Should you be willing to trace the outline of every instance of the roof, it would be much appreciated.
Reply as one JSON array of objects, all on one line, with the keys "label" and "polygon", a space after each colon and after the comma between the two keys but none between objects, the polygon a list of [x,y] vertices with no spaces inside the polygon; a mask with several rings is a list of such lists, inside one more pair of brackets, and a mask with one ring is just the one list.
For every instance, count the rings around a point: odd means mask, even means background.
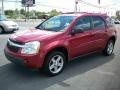
[{"label": "roof", "polygon": [[107,16],[107,14],[101,13],[95,13],[83,12],[68,12],[66,13],[61,13],[60,15],[72,16],[76,16],[89,15],[96,15],[103,16]]}]

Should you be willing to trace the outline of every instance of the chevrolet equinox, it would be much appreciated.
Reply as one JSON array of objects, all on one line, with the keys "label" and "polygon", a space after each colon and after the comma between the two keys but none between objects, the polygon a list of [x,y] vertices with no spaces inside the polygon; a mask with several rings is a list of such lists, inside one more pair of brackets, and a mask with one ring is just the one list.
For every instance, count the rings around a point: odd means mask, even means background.
[{"label": "chevrolet equinox", "polygon": [[52,17],[44,21],[34,28],[29,30],[19,31],[14,34],[8,39],[7,44],[4,50],[7,59],[16,64],[36,69],[42,68],[46,74],[53,76],[57,75],[62,72],[67,62],[68,62],[79,56],[88,54],[92,52],[98,51],[102,51],[104,55],[109,56],[113,53],[114,46],[116,41],[117,33],[115,29],[114,24],[111,18],[105,14],[95,13],[88,13],[82,12],[84,13],[64,13],[57,16]]}]

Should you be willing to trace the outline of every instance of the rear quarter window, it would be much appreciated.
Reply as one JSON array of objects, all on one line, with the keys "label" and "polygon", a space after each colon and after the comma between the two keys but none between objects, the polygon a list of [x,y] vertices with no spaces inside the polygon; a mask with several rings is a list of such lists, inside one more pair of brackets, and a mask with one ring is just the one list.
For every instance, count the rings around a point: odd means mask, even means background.
[{"label": "rear quarter window", "polygon": [[108,27],[110,27],[114,26],[114,20],[112,18],[108,17],[106,18],[105,19]]}]

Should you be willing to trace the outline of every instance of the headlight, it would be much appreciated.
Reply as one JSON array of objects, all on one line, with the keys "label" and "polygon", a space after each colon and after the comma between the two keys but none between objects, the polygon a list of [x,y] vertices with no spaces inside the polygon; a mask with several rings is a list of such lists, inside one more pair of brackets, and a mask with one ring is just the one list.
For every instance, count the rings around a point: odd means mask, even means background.
[{"label": "headlight", "polygon": [[13,25],[9,24],[11,25],[7,24],[9,25],[6,25],[7,27],[12,28],[18,27],[18,25],[17,24]]},{"label": "headlight", "polygon": [[25,44],[21,51],[22,54],[35,54],[39,52],[40,44],[40,42],[36,41],[31,42],[25,43]]},{"label": "headlight", "polygon": [[14,26],[8,24],[5,26],[9,27],[13,27]]}]

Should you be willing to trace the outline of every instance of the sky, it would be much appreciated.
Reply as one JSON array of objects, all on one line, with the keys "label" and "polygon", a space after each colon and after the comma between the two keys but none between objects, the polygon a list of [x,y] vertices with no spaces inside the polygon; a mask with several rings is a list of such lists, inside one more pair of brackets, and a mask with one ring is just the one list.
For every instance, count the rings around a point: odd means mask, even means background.
[{"label": "sky", "polygon": [[[36,0],[36,3],[34,7],[30,7],[30,10],[34,10],[47,12],[53,9],[55,9],[59,11],[65,12],[74,11],[75,9],[74,10],[75,4],[75,0]],[[94,7],[89,5],[87,5],[81,2],[79,2],[78,7],[78,11],[85,12],[100,12],[98,11],[109,13],[110,14],[115,13],[115,11],[120,9],[119,6],[120,8],[120,0],[101,0],[100,6],[103,7],[99,10],[99,8],[98,7]],[[16,0],[3,0],[5,1],[4,4],[5,7],[3,8],[8,9],[17,9],[15,8],[19,9],[23,8],[20,2],[15,2],[17,3],[13,2],[7,2],[10,1],[18,1]],[[82,0],[84,1],[93,4],[91,5],[95,5],[99,6],[98,1],[99,0]],[[1,8],[1,3],[0,6]],[[17,0],[19,1],[21,0]]]}]

